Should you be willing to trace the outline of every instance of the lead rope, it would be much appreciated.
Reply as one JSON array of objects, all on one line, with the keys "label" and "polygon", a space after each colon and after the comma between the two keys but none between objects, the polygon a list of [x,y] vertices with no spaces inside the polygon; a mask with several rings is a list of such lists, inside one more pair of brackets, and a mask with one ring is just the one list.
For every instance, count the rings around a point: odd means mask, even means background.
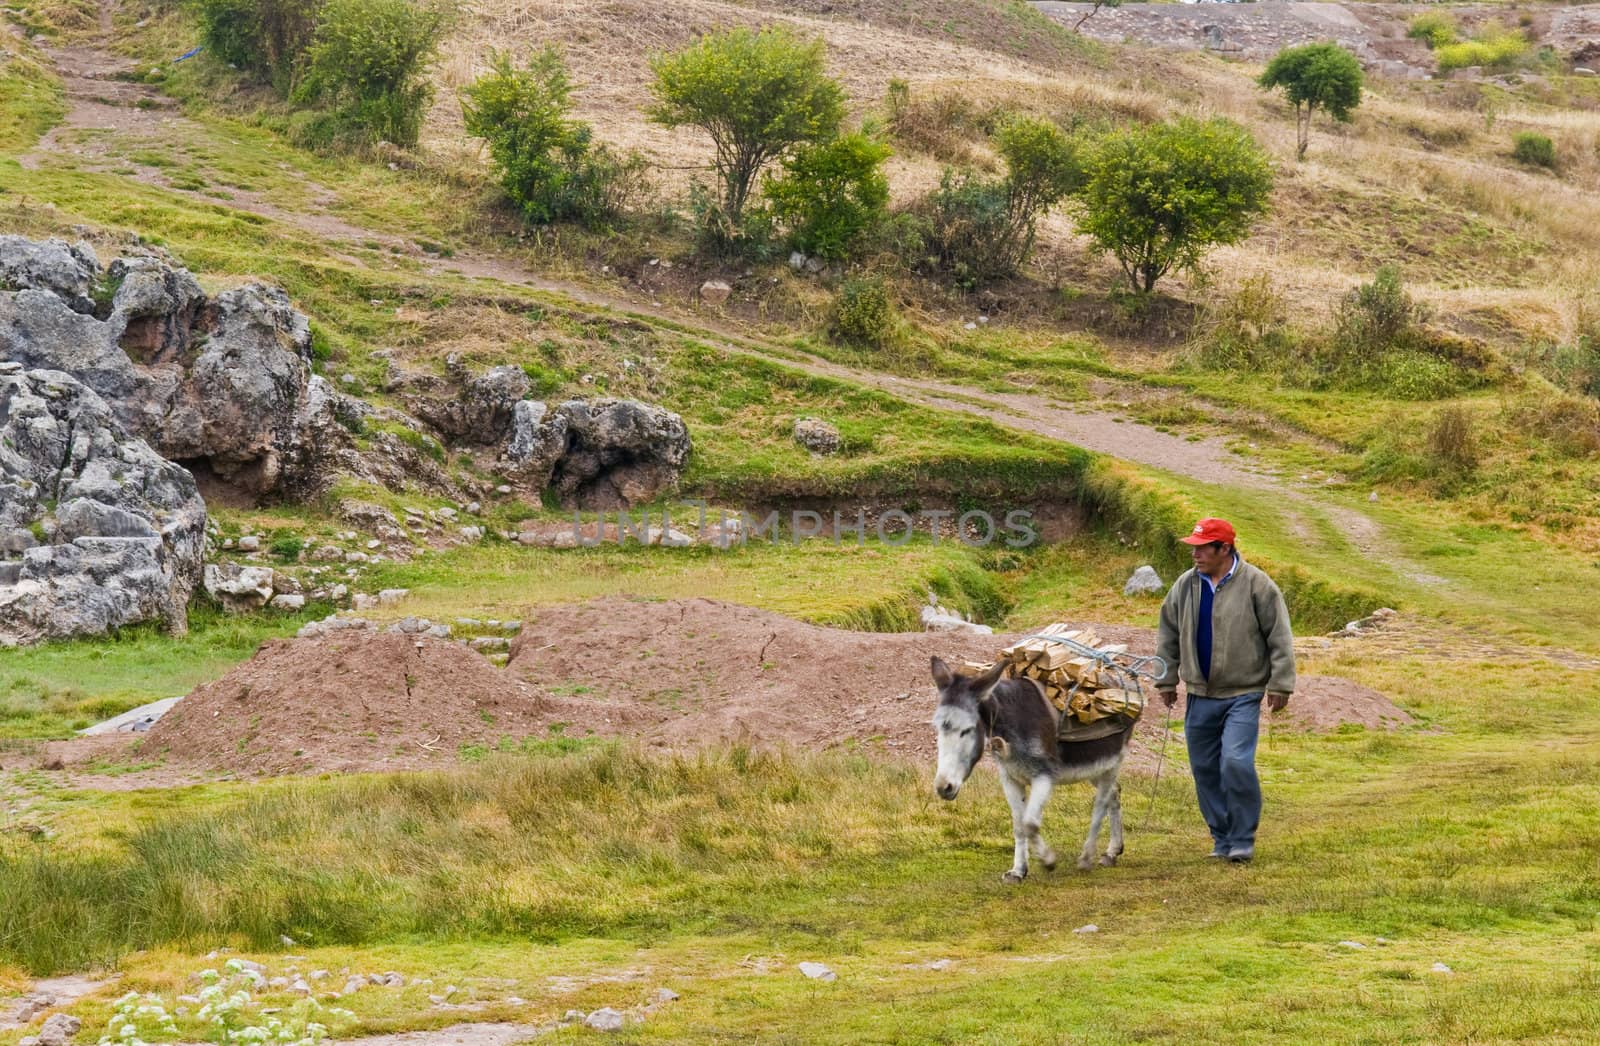
[{"label": "lead rope", "polygon": [[1170,709],[1164,709],[1164,723],[1163,736],[1158,755],[1158,762],[1152,786],[1149,804],[1145,821],[1140,832],[1148,831],[1152,820],[1158,794],[1161,772],[1165,762],[1165,753],[1168,740],[1171,734],[1171,718]]}]

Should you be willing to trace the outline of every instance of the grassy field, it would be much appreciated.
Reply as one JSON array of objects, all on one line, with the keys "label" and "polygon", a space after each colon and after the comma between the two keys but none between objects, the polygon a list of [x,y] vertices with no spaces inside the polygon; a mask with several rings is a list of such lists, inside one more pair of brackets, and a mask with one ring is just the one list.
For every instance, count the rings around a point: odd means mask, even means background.
[{"label": "grassy field", "polygon": [[[0,652],[0,1008],[37,975],[120,975],[71,1008],[94,1043],[123,991],[155,992],[172,1011],[227,947],[280,971],[400,972],[417,983],[356,991],[315,1011],[337,1038],[501,1019],[536,1024],[609,1005],[642,1017],[619,1041],[816,1043],[1589,1042],[1600,1023],[1600,731],[1592,667],[1570,651],[1597,654],[1600,463],[1563,376],[1591,342],[1600,190],[1600,94],[1592,81],[1373,83],[1353,125],[1317,131],[1306,163],[1292,164],[1292,121],[1240,63],[1087,44],[1018,2],[553,3],[473,5],[446,46],[423,148],[402,162],[296,148],[286,108],[204,61],[168,65],[194,38],[181,6],[126,0],[114,9],[115,45],[181,104],[181,129],[63,130],[59,149],[29,153],[67,108],[34,34],[58,43],[94,40],[98,9],[86,0],[20,0],[0,71],[0,226],[25,235],[138,234],[191,266],[209,289],[257,278],[282,285],[315,322],[320,370],[385,403],[377,346],[422,369],[457,351],[472,365],[520,364],[544,399],[607,393],[660,401],[686,417],[696,444],[684,491],[730,506],[798,500],[1083,506],[1093,525],[1075,540],[1018,555],[936,546],[554,551],[491,540],[360,568],[360,589],[410,588],[389,615],[518,617],[528,608],[618,593],[663,599],[705,594],[844,628],[907,629],[927,592],[1002,629],[1061,617],[1152,625],[1156,603],[1120,595],[1132,568],[1153,561],[1169,579],[1185,563],[1171,539],[1200,515],[1227,515],[1288,592],[1302,637],[1391,604],[1417,632],[1414,650],[1363,638],[1309,647],[1303,669],[1380,689],[1417,720],[1411,728],[1305,735],[1268,727],[1259,756],[1268,800],[1256,864],[1213,866],[1175,735],[1164,774],[1125,779],[1129,850],[1118,868],[1000,883],[1011,845],[1003,798],[987,769],[951,804],[932,796],[930,770],[871,749],[646,753],[622,745],[552,742],[441,773],[216,782],[171,789],[76,791],[51,772],[10,770],[12,756],[133,705],[187,691],[332,608],[236,618],[197,605],[186,638],[136,628],[107,639]],[[781,18],[824,38],[858,117],[879,118],[889,78],[903,76],[932,125],[922,144],[897,139],[896,198],[933,184],[953,142],[983,164],[982,124],[1006,105],[1067,120],[1215,111],[1247,124],[1279,161],[1273,214],[1251,238],[1141,308],[1115,294],[1112,267],[1084,254],[1065,214],[1046,221],[1035,266],[982,299],[904,272],[894,277],[910,336],[888,353],[837,347],[820,334],[834,287],[774,262],[752,263],[733,310],[713,314],[692,300],[700,278],[740,274],[694,260],[684,221],[654,213],[611,236],[517,228],[461,131],[455,97],[489,42],[567,39],[583,115],[607,142],[645,147],[663,165],[658,209],[668,212],[705,143],[642,121],[643,56],[710,26]],[[1279,325],[1308,345],[1331,329],[1333,303],[1383,263],[1399,263],[1440,326],[1487,349],[1494,380],[1430,400],[1306,383],[1289,368],[1243,371],[1200,364],[1213,308],[1232,307],[1250,275],[1271,276]],[[866,372],[940,379],[978,393],[1021,390],[1180,436],[1225,438],[1284,488],[1228,487],[1126,462],[791,366],[804,353]],[[338,495],[432,507],[419,493],[348,488],[319,505],[218,510],[222,532],[329,537]],[[1447,408],[1466,411],[1476,440],[1472,469],[1445,470],[1430,442]],[[1087,821],[1086,791],[1065,788],[1045,821],[1054,844],[1070,853]],[[1508,156],[1515,130],[1550,133],[1561,161],[1553,173],[1524,170]],[[838,424],[844,452],[813,459],[790,436],[806,414]],[[491,530],[561,516],[538,505],[490,504]],[[148,1042],[202,1041],[215,1030],[191,1011]],[[269,988],[249,1005],[305,1021],[309,1005]],[[833,984],[800,976],[807,959],[837,971]],[[90,766],[110,778],[144,764]],[[682,998],[644,1010],[660,987]]]}]

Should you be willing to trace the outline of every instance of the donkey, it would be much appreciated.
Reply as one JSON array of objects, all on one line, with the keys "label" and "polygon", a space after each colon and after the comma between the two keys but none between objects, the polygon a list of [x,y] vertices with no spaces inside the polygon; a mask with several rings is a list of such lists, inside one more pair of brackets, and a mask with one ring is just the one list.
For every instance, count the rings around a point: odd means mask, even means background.
[{"label": "donkey", "polygon": [[1057,782],[1087,780],[1097,786],[1089,832],[1077,862],[1080,869],[1091,870],[1103,818],[1110,817],[1110,843],[1098,863],[1113,866],[1124,848],[1118,775],[1133,729],[1131,722],[1119,731],[1097,739],[1064,743],[1058,741],[1060,715],[1035,682],[1024,679],[1002,679],[1003,662],[977,677],[958,675],[937,655],[930,662],[940,701],[932,721],[937,735],[938,765],[933,787],[942,800],[954,800],[987,748],[997,759],[1001,784],[1011,809],[1014,840],[1014,864],[1002,877],[1006,883],[1020,883],[1028,874],[1030,845],[1047,871],[1055,869],[1057,855],[1040,833],[1043,810]]}]

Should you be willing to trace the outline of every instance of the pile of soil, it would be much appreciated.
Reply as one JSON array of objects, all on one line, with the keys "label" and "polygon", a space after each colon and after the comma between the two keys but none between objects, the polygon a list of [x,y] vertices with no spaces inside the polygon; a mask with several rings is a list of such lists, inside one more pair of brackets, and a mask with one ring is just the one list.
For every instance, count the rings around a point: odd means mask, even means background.
[{"label": "pile of soil", "polygon": [[585,725],[592,705],[542,697],[535,689],[494,667],[481,655],[457,643],[426,636],[351,630],[316,638],[268,641],[251,658],[218,680],[194,690],[147,733],[140,751],[177,763],[247,773],[404,769],[454,764],[463,745],[492,744],[504,737],[543,736],[554,719]]},{"label": "pile of soil", "polygon": [[[720,741],[790,744],[807,748],[869,741],[923,758],[933,752],[931,656],[988,661],[1016,636],[924,633],[888,634],[849,632],[810,625],[757,609],[705,599],[653,602],[608,598],[586,604],[530,611],[506,669],[551,696],[580,695],[611,711],[612,730],[638,736],[648,743],[679,748]],[[1391,728],[1412,720],[1378,692],[1343,679],[1305,675],[1283,723],[1289,728],[1328,730],[1344,723]],[[1124,643],[1136,654],[1154,653],[1154,630],[1067,621],[1072,627],[1091,627],[1106,642]],[[1151,748],[1160,744],[1164,723],[1159,704],[1141,720],[1134,741],[1133,765],[1154,766]],[[1181,723],[1182,702],[1172,714]]]}]

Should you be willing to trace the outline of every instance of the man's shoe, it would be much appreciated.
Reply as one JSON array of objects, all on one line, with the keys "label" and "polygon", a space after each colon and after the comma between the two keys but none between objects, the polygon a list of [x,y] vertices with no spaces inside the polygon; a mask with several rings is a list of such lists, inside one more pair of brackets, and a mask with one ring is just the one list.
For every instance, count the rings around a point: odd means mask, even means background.
[{"label": "man's shoe", "polygon": [[1253,857],[1253,847],[1233,847],[1227,852],[1226,856],[1228,861],[1235,864],[1240,864],[1249,863]]},{"label": "man's shoe", "polygon": [[1220,844],[1214,846],[1212,851],[1207,855],[1209,859],[1226,859],[1229,855],[1228,848]]}]

